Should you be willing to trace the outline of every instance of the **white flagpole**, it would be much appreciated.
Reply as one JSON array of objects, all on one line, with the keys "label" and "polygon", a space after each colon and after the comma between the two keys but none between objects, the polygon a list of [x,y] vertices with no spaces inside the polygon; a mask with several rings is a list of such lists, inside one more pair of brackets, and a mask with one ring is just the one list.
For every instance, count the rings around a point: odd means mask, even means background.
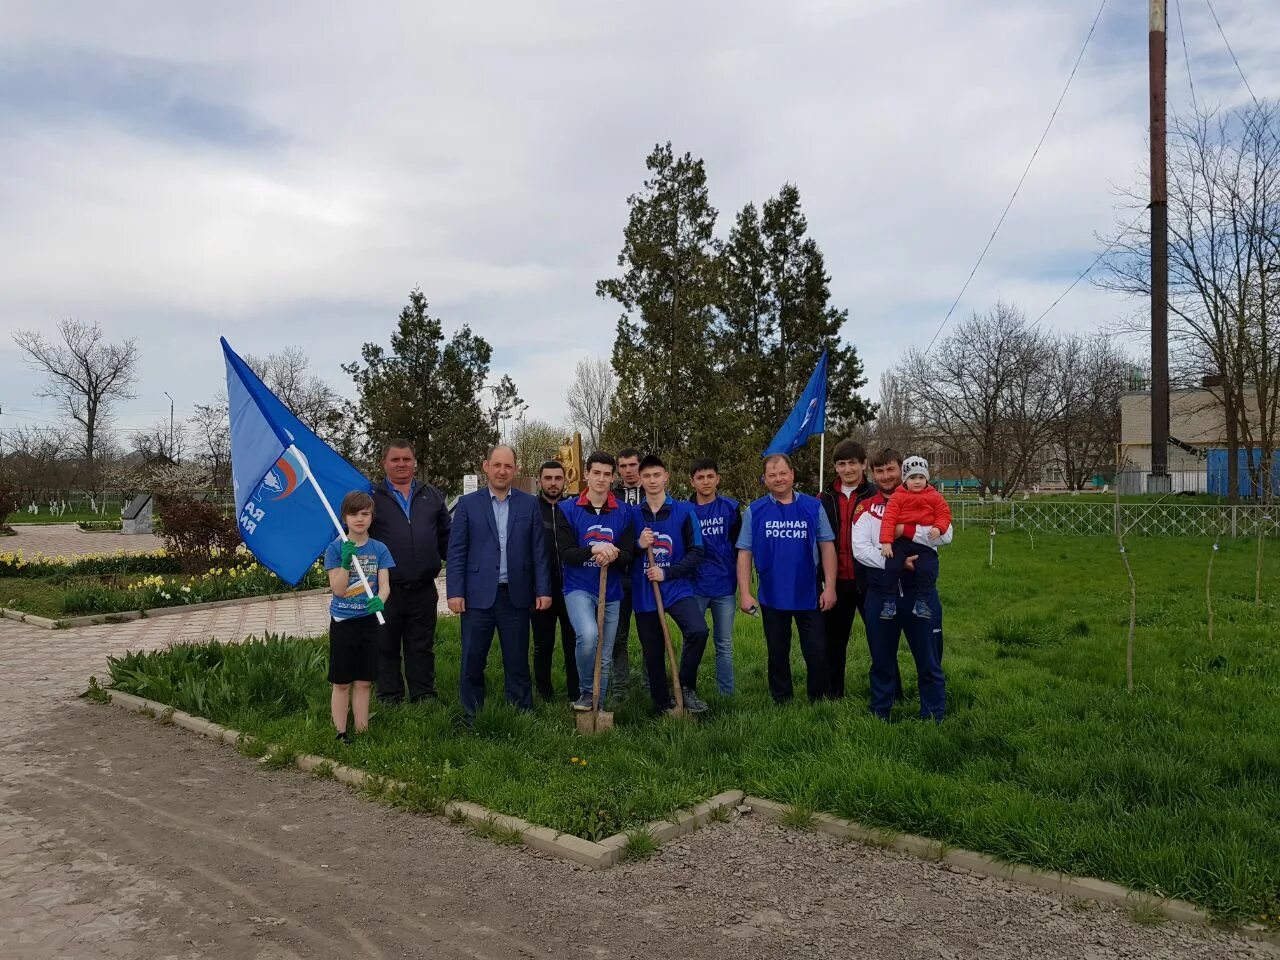
[{"label": "white flagpole", "polygon": [[[326,496],[311,472],[307,458],[295,445],[290,445],[289,450],[293,452],[302,466],[304,475],[319,498],[335,527],[340,537],[344,542],[348,540],[346,532]],[[373,597],[375,594],[359,561],[358,557],[352,556],[353,566],[368,597]],[[380,625],[385,625],[385,620],[381,612],[375,614]]]},{"label": "white flagpole", "polygon": [[825,446],[825,430],[820,436],[820,458],[819,489],[818,494],[820,497],[824,489]]}]

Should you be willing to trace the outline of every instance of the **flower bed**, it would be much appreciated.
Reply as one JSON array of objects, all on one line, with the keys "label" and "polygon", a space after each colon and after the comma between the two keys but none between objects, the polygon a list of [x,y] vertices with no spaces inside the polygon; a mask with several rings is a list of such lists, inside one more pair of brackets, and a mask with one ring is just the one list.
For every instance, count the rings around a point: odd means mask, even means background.
[{"label": "flower bed", "polygon": [[125,612],[270,595],[322,587],[327,583],[323,570],[315,566],[295,589],[245,554],[234,554],[204,573],[182,574],[180,560],[161,551],[149,554],[108,554],[72,557],[0,553],[0,607],[51,618]]}]

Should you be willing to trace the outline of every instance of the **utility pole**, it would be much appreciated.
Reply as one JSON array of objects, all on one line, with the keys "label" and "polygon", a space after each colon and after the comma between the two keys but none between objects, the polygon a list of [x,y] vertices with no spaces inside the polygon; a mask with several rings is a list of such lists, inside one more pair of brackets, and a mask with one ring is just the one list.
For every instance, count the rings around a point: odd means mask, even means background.
[{"label": "utility pole", "polygon": [[1171,488],[1168,466],[1169,401],[1168,328],[1168,246],[1166,136],[1166,69],[1167,59],[1166,26],[1167,0],[1149,0],[1149,44],[1151,223],[1151,468],[1146,490],[1151,493],[1167,493]]},{"label": "utility pole", "polygon": [[173,399],[169,393],[165,390],[164,395],[170,400],[170,419],[168,445],[168,456],[176,463],[176,458],[174,455],[174,403]]}]

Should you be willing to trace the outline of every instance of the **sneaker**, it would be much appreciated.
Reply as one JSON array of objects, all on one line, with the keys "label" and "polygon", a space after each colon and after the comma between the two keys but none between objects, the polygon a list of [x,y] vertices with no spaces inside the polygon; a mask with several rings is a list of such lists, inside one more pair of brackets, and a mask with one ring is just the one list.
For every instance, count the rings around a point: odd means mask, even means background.
[{"label": "sneaker", "polygon": [[351,743],[350,737],[346,731],[338,731],[335,737],[335,741],[343,743]]},{"label": "sneaker", "polygon": [[573,710],[577,712],[589,712],[592,708],[592,697],[589,693],[579,697],[572,705]]},{"label": "sneaker", "polygon": [[888,600],[883,603],[879,616],[880,620],[892,620],[896,618],[897,614],[897,610],[896,601]]},{"label": "sneaker", "polygon": [[923,599],[918,599],[914,604],[912,610],[913,615],[919,618],[926,619],[932,619],[932,611],[930,605]]},{"label": "sneaker", "polygon": [[700,698],[695,691],[687,687],[682,687],[684,709],[688,712],[693,713],[702,713],[708,711],[708,704]]}]

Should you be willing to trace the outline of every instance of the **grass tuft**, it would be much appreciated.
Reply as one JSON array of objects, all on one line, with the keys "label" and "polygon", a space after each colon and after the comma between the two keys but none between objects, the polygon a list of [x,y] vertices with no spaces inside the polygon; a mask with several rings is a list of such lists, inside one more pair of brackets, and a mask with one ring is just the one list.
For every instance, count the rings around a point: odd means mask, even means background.
[{"label": "grass tuft", "polygon": [[797,830],[808,831],[814,829],[815,819],[815,813],[812,808],[802,805],[792,805],[787,808],[778,821],[782,826]]},{"label": "grass tuft", "polygon": [[266,769],[278,770],[292,767],[295,763],[298,755],[297,751],[281,746],[273,746],[261,756],[261,763]]},{"label": "grass tuft", "polygon": [[657,852],[659,845],[653,836],[645,828],[628,832],[626,836],[626,842],[622,849],[621,853],[623,861],[640,861],[650,857]]},{"label": "grass tuft", "polygon": [[329,761],[323,761],[312,768],[312,775],[318,779],[333,780],[335,775],[335,768],[333,763]]}]

